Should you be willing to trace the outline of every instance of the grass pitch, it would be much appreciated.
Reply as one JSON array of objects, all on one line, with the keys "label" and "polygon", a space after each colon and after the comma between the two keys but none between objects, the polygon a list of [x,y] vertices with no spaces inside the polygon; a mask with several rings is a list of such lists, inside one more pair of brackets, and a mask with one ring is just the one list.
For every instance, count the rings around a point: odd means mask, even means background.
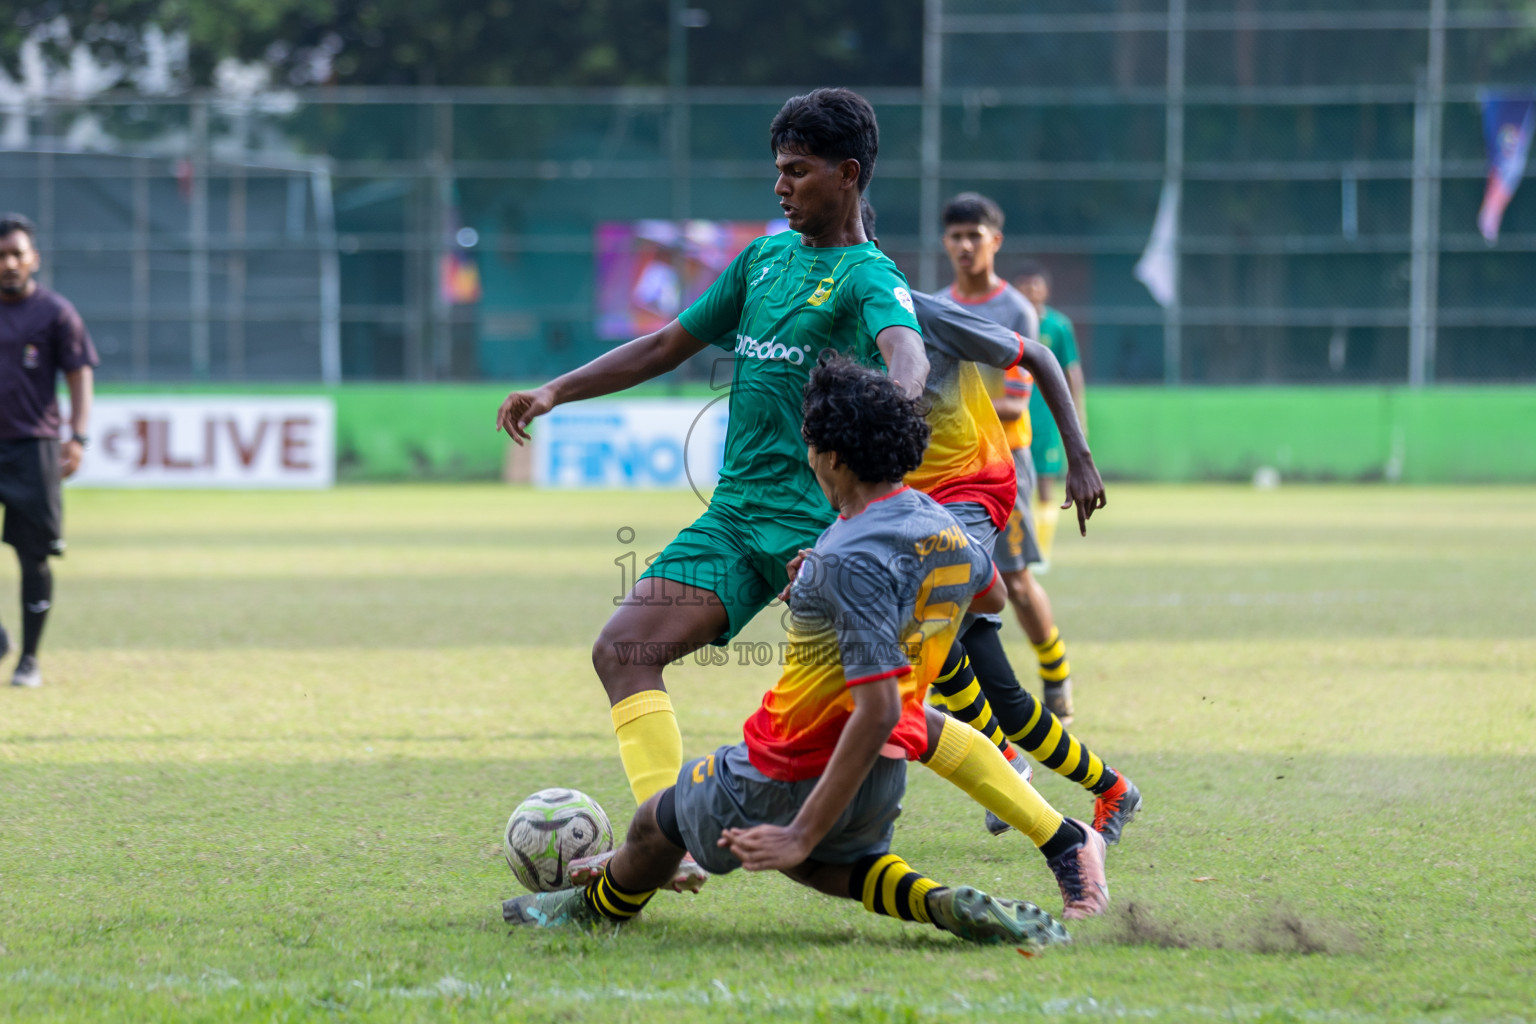
[{"label": "grass pitch", "polygon": [[[587,649],[616,597],[628,552],[643,560],[699,511],[689,495],[543,494],[497,487],[347,488],[324,494],[71,493],[69,557],[56,564],[56,607],[44,651],[45,689],[0,692],[0,1017],[9,1020],[829,1020],[1471,1021],[1532,1019],[1536,993],[1536,490],[1114,488],[1087,541],[1061,537],[1048,584],[1076,673],[1079,736],[1142,786],[1148,807],[1110,856],[1111,914],[1073,927],[1078,944],[1031,959],[874,916],[767,875],[718,878],[697,898],[660,894],[642,920],[615,935],[507,933],[498,904],[516,885],[499,855],[498,829],[523,794],[550,785],[578,786],[600,799],[619,826],[632,810]],[[1060,906],[1043,861],[1017,837],[988,838],[980,811],[927,771],[914,767],[896,849],[939,879]],[[669,678],[690,754],[735,739],[774,670],[685,664]],[[1040,789],[1068,813],[1090,813],[1082,791],[1042,771]],[[15,635],[15,564],[0,557],[0,609]],[[776,616],[765,612],[747,638],[777,641]],[[1029,666],[1029,648],[1009,625],[1015,664]]]}]

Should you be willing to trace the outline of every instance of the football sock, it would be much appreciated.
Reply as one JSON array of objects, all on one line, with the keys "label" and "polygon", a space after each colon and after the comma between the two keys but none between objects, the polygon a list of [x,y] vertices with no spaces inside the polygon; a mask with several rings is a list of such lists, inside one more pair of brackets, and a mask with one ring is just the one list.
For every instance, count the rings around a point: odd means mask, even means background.
[{"label": "football sock", "polygon": [[1118,775],[1062,725],[1058,718],[1018,682],[1002,648],[997,624],[980,619],[965,635],[965,643],[979,683],[997,711],[1007,738],[1026,751],[1048,769],[1075,782],[1096,795],[1106,792],[1118,779]]},{"label": "football sock", "polygon": [[1052,839],[1061,827],[1063,816],[1048,804],[1033,787],[1014,771],[1005,758],[991,744],[975,742],[976,732],[950,719],[946,719],[934,752],[926,763],[937,774],[954,784],[974,800],[1029,838],[1038,848]]},{"label": "football sock", "polygon": [[1070,820],[1064,819],[1059,829],[1047,842],[1039,846],[1039,850],[1049,861],[1065,853],[1086,842],[1087,836],[1083,834],[1083,830]]},{"label": "football sock", "polygon": [[48,561],[44,558],[35,563],[21,562],[21,592],[23,608],[22,625],[22,656],[35,656],[37,651],[51,604],[52,585],[53,581]]},{"label": "football sock", "polygon": [[644,690],[624,699],[611,707],[611,715],[622,763],[637,804],[641,804],[655,793],[675,784],[682,765],[682,747],[680,733],[670,699],[665,690]]},{"label": "football sock", "polygon": [[930,892],[944,887],[932,879],[914,870],[900,856],[889,854],[866,856],[852,865],[849,887],[849,897],[861,901],[867,911],[904,920],[931,923],[925,899]]},{"label": "football sock", "polygon": [[1045,562],[1050,562],[1056,529],[1061,510],[1055,501],[1045,502],[1036,501],[1034,511],[1037,545]]},{"label": "football sock", "polygon": [[611,861],[598,879],[587,886],[583,898],[590,908],[605,918],[618,922],[627,921],[639,914],[646,904],[658,890],[654,889],[639,891],[631,890],[619,885],[611,878]]},{"label": "football sock", "polygon": [[943,669],[931,685],[937,703],[955,718],[980,732],[1007,754],[1009,747],[1008,740],[981,689],[972,670],[964,647],[958,641],[952,644]]},{"label": "football sock", "polygon": [[1047,687],[1055,687],[1063,685],[1070,678],[1070,664],[1067,659],[1064,644],[1056,627],[1052,626],[1049,637],[1044,641],[1034,645],[1038,657],[1040,677]]},{"label": "football sock", "polygon": [[978,618],[961,636],[976,681],[1006,735],[1019,731],[1029,719],[1034,703],[1015,675],[1002,645],[999,622]]}]

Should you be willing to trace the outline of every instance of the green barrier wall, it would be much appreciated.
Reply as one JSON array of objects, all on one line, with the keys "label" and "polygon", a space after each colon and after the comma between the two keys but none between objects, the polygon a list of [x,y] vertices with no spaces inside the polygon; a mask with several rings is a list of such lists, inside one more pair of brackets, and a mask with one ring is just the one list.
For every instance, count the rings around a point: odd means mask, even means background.
[{"label": "green barrier wall", "polygon": [[1398,480],[1419,483],[1536,481],[1536,388],[1438,388],[1420,391],[1392,388],[1098,389],[1089,392],[1091,443],[1103,473],[1117,478],[1173,481],[1247,479],[1260,465],[1276,468],[1284,478],[1319,480]]},{"label": "green barrier wall", "polygon": [[[1163,481],[1243,480],[1261,466],[1275,467],[1286,480],[1398,480],[1415,483],[1536,482],[1536,388],[1228,388],[1089,388],[1090,438],[1098,465],[1108,478]],[[494,430],[494,415],[509,385],[397,385],[204,387],[200,388],[103,386],[101,394],[157,393],[326,394],[337,404],[339,480],[497,479],[502,472],[508,441]],[[702,385],[637,389],[633,397],[689,396],[704,400],[715,395]]]}]

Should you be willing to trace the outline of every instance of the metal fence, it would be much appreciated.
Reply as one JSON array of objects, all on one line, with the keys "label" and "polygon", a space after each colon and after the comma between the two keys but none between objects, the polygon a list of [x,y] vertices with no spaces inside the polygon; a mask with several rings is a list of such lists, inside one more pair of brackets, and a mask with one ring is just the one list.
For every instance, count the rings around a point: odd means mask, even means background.
[{"label": "metal fence", "polygon": [[[1536,194],[1517,195],[1491,248],[1476,231],[1486,172],[1478,90],[1536,85],[1536,17],[1522,4],[1394,0],[1045,0],[927,0],[922,87],[865,90],[881,115],[882,149],[872,189],[884,246],[920,288],[945,283],[937,209],[950,193],[973,188],[994,196],[1009,214],[1002,271],[1037,256],[1053,270],[1055,303],[1075,319],[1090,380],[1151,383],[1428,382],[1536,380]],[[595,225],[637,219],[761,221],[777,215],[766,125],[791,89],[688,89],[678,73],[671,88],[581,91],[340,89],[254,97],[107,98],[0,105],[1,206],[29,212],[39,222],[46,280],[74,299],[93,329],[110,379],[532,379],[568,368],[612,345],[595,322]],[[1175,301],[1163,308],[1132,275],[1168,186],[1179,189]],[[453,286],[467,266],[479,278],[470,289]]]}]

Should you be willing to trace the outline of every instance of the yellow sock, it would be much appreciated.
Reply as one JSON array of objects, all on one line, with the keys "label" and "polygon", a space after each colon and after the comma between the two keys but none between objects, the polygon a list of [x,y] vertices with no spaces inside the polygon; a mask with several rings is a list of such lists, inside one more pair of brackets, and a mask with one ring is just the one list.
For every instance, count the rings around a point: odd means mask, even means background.
[{"label": "yellow sock", "polygon": [[642,803],[656,793],[675,783],[682,766],[682,747],[680,733],[669,696],[664,690],[647,690],[632,695],[612,706],[611,715],[623,765],[637,803]]},{"label": "yellow sock", "polygon": [[1035,501],[1034,510],[1037,544],[1043,558],[1046,562],[1050,561],[1055,533],[1061,510],[1055,500],[1048,502]]},{"label": "yellow sock", "polygon": [[1038,847],[1049,841],[1063,823],[1063,816],[1048,804],[1029,783],[1016,773],[996,747],[986,742],[975,742],[977,731],[946,717],[935,752],[926,764],[939,775],[954,784],[974,800],[1025,835]]}]

